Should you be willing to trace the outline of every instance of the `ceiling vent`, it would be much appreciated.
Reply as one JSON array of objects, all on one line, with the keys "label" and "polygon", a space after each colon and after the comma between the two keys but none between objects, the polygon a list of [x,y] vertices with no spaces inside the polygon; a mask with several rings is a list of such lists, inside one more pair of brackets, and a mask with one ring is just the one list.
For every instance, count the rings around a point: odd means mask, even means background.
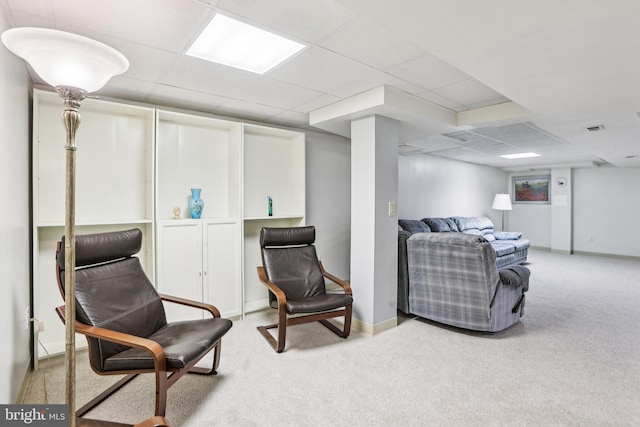
[{"label": "ceiling vent", "polygon": [[605,125],[594,125],[596,126],[591,126],[584,128],[588,131],[591,132],[595,132],[600,131],[605,129],[604,126]]}]

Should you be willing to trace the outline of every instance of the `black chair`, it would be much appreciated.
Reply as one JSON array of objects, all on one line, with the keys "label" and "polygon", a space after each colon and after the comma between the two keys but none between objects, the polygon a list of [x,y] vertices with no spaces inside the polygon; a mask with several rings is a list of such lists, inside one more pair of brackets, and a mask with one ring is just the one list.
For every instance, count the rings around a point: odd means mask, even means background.
[{"label": "black chair", "polygon": [[[278,310],[278,323],[257,328],[278,354],[284,350],[287,326],[310,322],[318,321],[342,338],[347,338],[350,334],[352,310],[352,292],[348,283],[326,272],[318,258],[313,244],[315,240],[315,226],[276,228],[262,228],[260,236],[260,241],[263,266],[257,267],[259,279],[269,290],[269,301],[271,307]],[[343,288],[343,293],[326,292],[325,277]],[[326,319],[344,316],[344,325],[342,330]],[[273,338],[268,329],[278,328],[278,339]]]},{"label": "black chair", "polygon": [[[215,374],[219,363],[221,338],[233,326],[230,320],[221,318],[218,309],[211,305],[158,293],[145,274],[137,257],[132,256],[141,250],[142,232],[138,229],[124,231],[76,236],[76,312],[75,331],[87,337],[90,363],[93,370],[100,375],[127,375],[122,379],[78,410],[75,415],[81,417],[131,380],[140,373],[155,373],[156,382],[155,416],[164,416],[166,411],[167,389],[186,373]],[[202,309],[211,316],[197,320],[167,323],[163,301],[186,305]],[[60,291],[64,300],[65,260],[64,238],[58,244],[56,255],[56,274]],[[211,369],[195,367],[196,363],[213,349],[214,355]],[[64,323],[65,317],[65,306],[55,308]]]}]

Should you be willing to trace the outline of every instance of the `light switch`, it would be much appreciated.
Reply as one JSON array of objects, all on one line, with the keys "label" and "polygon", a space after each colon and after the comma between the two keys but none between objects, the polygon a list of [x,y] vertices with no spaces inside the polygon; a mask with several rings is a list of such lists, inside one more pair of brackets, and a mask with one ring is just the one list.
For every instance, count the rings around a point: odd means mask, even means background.
[{"label": "light switch", "polygon": [[391,218],[392,217],[396,215],[396,202],[389,202],[388,205],[388,214]]}]

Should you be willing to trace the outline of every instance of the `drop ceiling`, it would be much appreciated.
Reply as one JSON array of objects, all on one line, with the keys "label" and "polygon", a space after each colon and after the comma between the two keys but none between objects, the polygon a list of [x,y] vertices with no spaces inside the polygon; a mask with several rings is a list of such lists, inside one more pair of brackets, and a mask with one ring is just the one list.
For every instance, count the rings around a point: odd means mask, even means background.
[{"label": "drop ceiling", "polygon": [[[348,120],[360,114],[395,114],[402,124],[400,155],[431,155],[512,170],[560,167],[640,167],[640,28],[636,19],[640,14],[640,2],[622,0],[611,2],[557,0],[522,2],[455,0],[445,2],[431,0],[173,0],[0,0],[7,27],[35,26],[72,32],[99,40],[121,51],[131,62],[127,73],[111,80],[99,95],[285,126],[349,135]],[[305,44],[307,48],[262,76],[184,55],[199,32],[218,12]],[[380,107],[314,121],[322,113],[381,90],[402,99],[400,110],[383,102]],[[498,157],[517,151],[538,151],[540,158],[509,160]],[[584,128],[604,124],[602,131],[590,132]],[[44,83],[32,73],[34,84]]]}]

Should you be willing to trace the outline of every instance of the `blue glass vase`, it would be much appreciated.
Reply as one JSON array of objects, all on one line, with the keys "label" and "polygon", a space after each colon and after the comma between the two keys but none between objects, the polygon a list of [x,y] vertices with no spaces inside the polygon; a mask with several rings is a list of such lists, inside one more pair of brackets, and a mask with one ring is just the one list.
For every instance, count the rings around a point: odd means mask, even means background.
[{"label": "blue glass vase", "polygon": [[200,198],[201,192],[201,188],[191,188],[191,197],[188,202],[188,206],[191,216],[191,218],[196,219],[200,219],[204,206],[204,201]]}]

